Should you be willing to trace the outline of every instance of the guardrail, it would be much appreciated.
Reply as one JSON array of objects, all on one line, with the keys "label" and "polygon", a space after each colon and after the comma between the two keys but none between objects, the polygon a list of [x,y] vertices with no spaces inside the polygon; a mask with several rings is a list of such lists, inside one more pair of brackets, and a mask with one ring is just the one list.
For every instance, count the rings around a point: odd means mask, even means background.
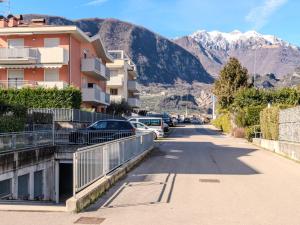
[{"label": "guardrail", "polygon": [[29,148],[33,147],[44,146],[53,145],[53,132],[52,130],[50,131],[42,131],[26,132],[8,133],[0,134],[0,152],[13,151],[13,150]]},{"label": "guardrail", "polygon": [[135,136],[121,139],[105,143],[82,148],[80,148],[74,153],[73,158],[73,174],[74,178],[73,191],[73,195],[74,195],[96,181],[115,169],[147,150],[153,147],[154,143],[153,137],[153,133],[149,133],[138,136]]}]

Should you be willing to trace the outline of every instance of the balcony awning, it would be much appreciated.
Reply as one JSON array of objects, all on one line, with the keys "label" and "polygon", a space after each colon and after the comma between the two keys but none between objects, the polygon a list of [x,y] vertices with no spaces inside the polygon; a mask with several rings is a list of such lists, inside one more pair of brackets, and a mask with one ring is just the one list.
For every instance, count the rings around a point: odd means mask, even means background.
[{"label": "balcony awning", "polygon": [[60,64],[33,64],[29,65],[0,65],[0,69],[25,69],[42,68],[60,68],[64,65]]}]

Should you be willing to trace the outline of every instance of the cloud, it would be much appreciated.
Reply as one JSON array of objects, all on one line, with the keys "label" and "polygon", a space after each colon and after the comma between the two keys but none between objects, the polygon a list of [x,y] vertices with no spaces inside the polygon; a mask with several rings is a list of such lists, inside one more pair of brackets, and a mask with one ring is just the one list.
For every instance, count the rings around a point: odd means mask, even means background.
[{"label": "cloud", "polygon": [[271,15],[274,13],[281,7],[289,1],[287,0],[264,0],[264,2],[260,5],[254,8],[252,8],[248,14],[245,19],[249,22],[253,24],[253,29],[259,30],[267,24],[269,20]]},{"label": "cloud", "polygon": [[93,5],[99,5],[103,4],[109,0],[92,0],[85,4],[86,5],[90,6]]}]

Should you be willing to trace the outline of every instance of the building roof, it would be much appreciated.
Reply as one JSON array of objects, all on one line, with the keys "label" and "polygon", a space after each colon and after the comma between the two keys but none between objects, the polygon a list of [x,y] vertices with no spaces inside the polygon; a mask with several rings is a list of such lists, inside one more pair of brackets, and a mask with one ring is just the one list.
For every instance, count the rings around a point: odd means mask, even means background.
[{"label": "building roof", "polygon": [[76,26],[53,26],[45,25],[43,26],[29,26],[7,27],[1,27],[0,30],[0,36],[19,35],[23,35],[44,34],[70,34],[80,41],[92,43],[98,55],[105,59],[106,62],[113,62],[113,58],[108,54],[101,39],[100,34],[98,34],[92,37],[90,37],[84,33],[81,29]]}]

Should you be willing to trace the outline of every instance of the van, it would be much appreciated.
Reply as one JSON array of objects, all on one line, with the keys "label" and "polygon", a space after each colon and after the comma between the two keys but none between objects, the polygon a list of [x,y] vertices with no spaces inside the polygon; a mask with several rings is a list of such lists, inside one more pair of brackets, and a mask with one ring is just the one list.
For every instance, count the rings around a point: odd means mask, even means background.
[{"label": "van", "polygon": [[160,129],[163,131],[164,129],[164,123],[162,118],[150,117],[132,117],[128,119],[128,121],[133,122],[138,122],[142,123],[151,128]]}]

